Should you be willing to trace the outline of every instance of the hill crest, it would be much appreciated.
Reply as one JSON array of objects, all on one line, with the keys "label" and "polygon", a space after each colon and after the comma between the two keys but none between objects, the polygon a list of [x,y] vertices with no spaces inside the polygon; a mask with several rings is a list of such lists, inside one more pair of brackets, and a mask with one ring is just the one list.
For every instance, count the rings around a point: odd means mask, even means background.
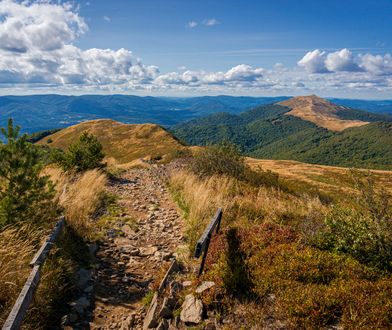
[{"label": "hill crest", "polygon": [[83,132],[87,132],[96,136],[102,145],[104,152],[107,156],[106,161],[110,163],[125,165],[141,158],[148,159],[164,159],[174,153],[186,148],[181,143],[162,127],[156,124],[125,124],[109,119],[101,119],[84,122],[65,128],[55,133],[45,137],[36,143],[65,150],[71,144],[75,142]]},{"label": "hill crest", "polygon": [[327,100],[312,94],[311,96],[302,96],[294,97],[288,100],[277,103],[278,104],[289,108],[292,110],[284,114],[297,117],[303,120],[309,121],[317,125],[317,126],[325,128],[331,131],[342,131],[351,127],[358,127],[369,124],[369,122],[357,120],[348,120],[339,118],[338,112],[347,108],[342,106],[336,105]]}]

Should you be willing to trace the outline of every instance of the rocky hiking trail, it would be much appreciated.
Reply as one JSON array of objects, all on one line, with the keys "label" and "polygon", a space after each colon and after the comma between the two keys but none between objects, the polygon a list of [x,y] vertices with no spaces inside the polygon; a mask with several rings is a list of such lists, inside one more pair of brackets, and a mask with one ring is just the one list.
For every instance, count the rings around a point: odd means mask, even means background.
[{"label": "rocky hiking trail", "polygon": [[167,269],[178,245],[183,244],[182,230],[184,222],[171,198],[164,181],[167,169],[161,166],[154,165],[149,168],[128,170],[112,181],[109,188],[109,192],[117,196],[122,212],[121,216],[125,221],[118,221],[114,227],[107,230],[105,238],[96,253],[98,266],[93,277],[94,294],[93,295],[94,307],[89,325],[90,329],[142,329],[145,310],[142,300],[151,288],[151,283],[159,277],[163,269]]}]

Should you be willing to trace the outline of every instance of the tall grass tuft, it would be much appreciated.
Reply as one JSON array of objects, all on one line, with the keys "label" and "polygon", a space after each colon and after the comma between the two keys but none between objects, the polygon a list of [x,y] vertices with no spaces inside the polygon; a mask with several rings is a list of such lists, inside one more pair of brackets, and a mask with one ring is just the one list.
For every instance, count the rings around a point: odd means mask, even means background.
[{"label": "tall grass tuft", "polygon": [[44,233],[27,224],[22,226],[10,226],[3,228],[0,232],[0,324],[4,323],[5,320],[14,303],[16,298],[19,294],[30,271],[29,263],[38,246],[41,238]]},{"label": "tall grass tuft", "polygon": [[94,236],[94,223],[92,219],[97,211],[100,207],[105,193],[106,186],[108,181],[107,176],[103,171],[96,169],[87,171],[80,174],[63,173],[59,168],[51,168],[47,170],[52,179],[56,184],[57,193],[56,196],[61,207],[63,207],[65,216],[68,224],[82,237],[91,238]]}]

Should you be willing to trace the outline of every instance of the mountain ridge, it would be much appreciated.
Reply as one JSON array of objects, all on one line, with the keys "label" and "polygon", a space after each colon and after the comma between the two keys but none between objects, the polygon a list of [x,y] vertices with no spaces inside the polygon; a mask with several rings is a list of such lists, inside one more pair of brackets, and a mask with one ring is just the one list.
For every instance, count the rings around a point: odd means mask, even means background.
[{"label": "mountain ridge", "polygon": [[[348,166],[378,169],[392,169],[392,163],[392,118],[386,117],[388,121],[382,121],[383,116],[369,114],[369,123],[358,127],[350,127],[340,131],[335,131],[319,126],[312,122],[295,116],[287,115],[291,109],[281,104],[264,105],[238,115],[228,114],[216,114],[200,119],[194,119],[186,123],[176,125],[172,131],[179,139],[190,145],[205,145],[217,143],[226,140],[238,145],[246,156],[258,158],[295,160],[309,163],[339,166]],[[353,111],[344,114],[350,120],[356,120],[356,116],[363,116],[369,113]],[[338,117],[339,112],[335,112]]]}]

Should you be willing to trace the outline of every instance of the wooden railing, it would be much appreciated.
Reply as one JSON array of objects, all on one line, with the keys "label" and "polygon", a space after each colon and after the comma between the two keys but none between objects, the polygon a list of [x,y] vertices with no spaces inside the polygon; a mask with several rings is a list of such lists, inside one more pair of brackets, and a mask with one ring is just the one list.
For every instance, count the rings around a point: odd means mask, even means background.
[{"label": "wooden railing", "polygon": [[223,213],[221,208],[219,208],[200,238],[197,242],[196,245],[194,257],[199,258],[203,253],[202,261],[197,275],[201,275],[204,269],[204,267],[209,246],[211,238],[215,230],[216,234],[219,231],[222,217],[222,213]]},{"label": "wooden railing", "polygon": [[51,248],[57,239],[64,225],[65,220],[62,216],[55,226],[51,234],[35,255],[30,263],[32,270],[13,307],[8,317],[3,326],[2,330],[18,330],[20,327],[37,288],[41,277],[40,269],[44,262]]}]

